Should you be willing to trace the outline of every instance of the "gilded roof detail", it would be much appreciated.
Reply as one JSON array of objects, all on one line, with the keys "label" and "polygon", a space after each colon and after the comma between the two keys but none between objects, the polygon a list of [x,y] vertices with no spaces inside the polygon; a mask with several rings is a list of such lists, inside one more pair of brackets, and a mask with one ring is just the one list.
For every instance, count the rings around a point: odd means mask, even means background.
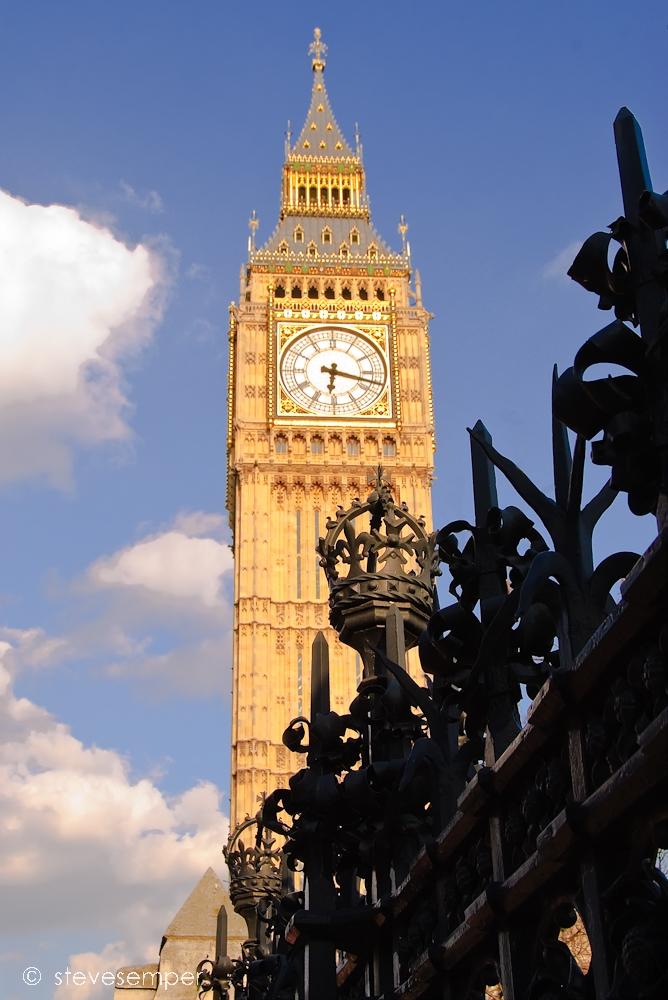
[{"label": "gilded roof detail", "polygon": [[395,252],[382,238],[371,223],[359,140],[356,136],[355,149],[348,143],[335,118],[324,82],[327,47],[322,40],[320,29],[316,28],[309,52],[312,58],[313,81],[310,105],[301,131],[295,142],[287,146],[281,215],[275,230],[260,249],[256,249],[252,238],[250,261],[261,263],[285,260],[306,264],[314,261],[345,266],[381,263],[396,266],[407,265],[406,252]]}]

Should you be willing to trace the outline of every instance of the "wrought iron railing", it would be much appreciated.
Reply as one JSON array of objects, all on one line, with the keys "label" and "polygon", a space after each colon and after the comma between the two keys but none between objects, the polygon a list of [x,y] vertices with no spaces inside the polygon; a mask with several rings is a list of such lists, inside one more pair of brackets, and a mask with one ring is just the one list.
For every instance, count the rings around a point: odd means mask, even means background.
[{"label": "wrought iron railing", "polygon": [[[658,851],[668,845],[668,285],[667,276],[668,196],[652,194],[638,124],[624,109],[614,123],[626,217],[585,243],[569,273],[617,314],[617,321],[586,343],[570,370],[555,378],[553,397],[554,498],[545,496],[522,470],[499,452],[481,423],[470,430],[476,518],[451,522],[436,534],[395,501],[380,469],[368,499],[333,517],[318,550],[330,589],[330,619],[342,641],[358,650],[365,666],[358,692],[345,716],[330,711],[327,643],[321,633],[314,641],[310,717],[292,720],[283,737],[287,747],[305,757],[305,766],[266,799],[256,821],[256,847],[243,847],[238,833],[228,849],[233,900],[246,916],[250,935],[240,959],[229,960],[221,942],[217,960],[201,970],[200,989],[222,995],[234,988],[236,1000],[356,1000],[363,997],[534,1000],[661,1000],[668,995],[668,882],[656,865]],[[627,493],[632,511],[656,513],[660,533],[643,557],[621,551],[594,566],[591,541],[595,525],[620,490]],[[612,481],[585,504],[582,495],[586,440],[602,430],[592,460],[612,466]],[[497,504],[495,471],[502,473],[546,530],[545,538],[525,511]],[[633,374],[590,383],[583,378],[588,366],[600,360],[626,364]],[[417,684],[406,669],[406,647],[418,646],[427,686]],[[439,609],[434,580],[441,571],[449,577],[450,604]],[[622,244],[612,268],[606,261],[610,238]],[[522,702],[530,702],[526,722],[519,721]],[[572,455],[567,427],[577,432]],[[610,594],[620,584],[619,602]]]}]

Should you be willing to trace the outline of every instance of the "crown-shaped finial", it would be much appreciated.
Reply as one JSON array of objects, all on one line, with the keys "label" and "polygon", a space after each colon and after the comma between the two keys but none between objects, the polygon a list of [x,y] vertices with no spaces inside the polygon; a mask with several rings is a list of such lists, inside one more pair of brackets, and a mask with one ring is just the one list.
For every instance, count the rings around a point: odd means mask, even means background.
[{"label": "crown-shaped finial", "polygon": [[[404,621],[407,648],[415,644],[433,610],[435,577],[438,572],[435,534],[427,532],[425,519],[411,514],[405,502],[395,503],[390,484],[381,466],[375,470],[371,492],[364,503],[356,497],[347,511],[340,506],[333,518],[326,520],[327,535],[318,541],[317,551],[328,582],[330,593],[330,621],[344,643],[360,649],[378,629],[384,629],[386,613],[397,604]],[[358,518],[369,519],[369,526],[360,531]]]},{"label": "crown-shaped finial", "polygon": [[326,64],[327,46],[322,40],[320,27],[314,27],[314,37],[309,47],[309,53],[312,57],[312,67],[314,71],[320,71],[324,70]]}]

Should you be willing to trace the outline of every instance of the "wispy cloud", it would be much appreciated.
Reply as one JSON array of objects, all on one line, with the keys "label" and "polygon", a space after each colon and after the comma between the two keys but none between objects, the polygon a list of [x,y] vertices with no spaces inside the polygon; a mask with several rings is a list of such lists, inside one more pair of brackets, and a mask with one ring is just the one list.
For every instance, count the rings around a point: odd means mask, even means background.
[{"label": "wispy cloud", "polygon": [[208,265],[198,262],[192,262],[188,267],[185,272],[186,277],[195,281],[211,281],[212,276],[210,267]]},{"label": "wispy cloud", "polygon": [[162,214],[164,211],[164,204],[162,198],[158,192],[152,189],[141,195],[131,184],[122,179],[119,184],[123,198],[126,202],[147,212],[154,215]]},{"label": "wispy cloud", "polygon": [[217,339],[220,339],[221,334],[219,328],[209,320],[203,317],[198,317],[194,319],[186,330],[186,336],[190,338],[195,342],[199,344],[208,344],[215,343]]},{"label": "wispy cloud", "polygon": [[582,245],[582,241],[575,241],[570,243],[555,255],[542,269],[542,275],[545,279],[558,280],[563,280],[567,279],[567,272],[580,249]]},{"label": "wispy cloud", "polygon": [[161,531],[145,535],[136,542],[95,560],[80,577],[51,590],[61,603],[67,624],[59,634],[48,634],[43,628],[0,627],[0,653],[16,673],[75,667],[134,685],[148,701],[181,698],[195,699],[212,696],[226,697],[231,649],[231,604],[232,558],[223,517],[215,512],[183,511]]}]

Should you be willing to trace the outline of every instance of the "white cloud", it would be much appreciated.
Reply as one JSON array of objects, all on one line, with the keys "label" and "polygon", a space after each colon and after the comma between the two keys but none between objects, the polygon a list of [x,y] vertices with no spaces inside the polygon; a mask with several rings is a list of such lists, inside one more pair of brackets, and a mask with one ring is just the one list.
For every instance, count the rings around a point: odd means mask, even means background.
[{"label": "white cloud", "polygon": [[219,539],[228,537],[224,518],[215,512],[183,511],[162,531],[96,560],[79,579],[51,590],[61,603],[66,625],[53,635],[38,627],[23,629],[0,625],[0,653],[14,672],[73,667],[133,684],[151,701],[174,697],[200,698],[215,695],[225,699],[230,687],[232,554],[229,546]]},{"label": "white cloud", "polygon": [[182,531],[170,530],[126,548],[93,564],[89,571],[89,578],[94,585],[102,587],[141,587],[157,595],[201,603],[206,608],[222,607],[221,576],[232,569],[232,555],[229,547],[211,538],[191,537]]},{"label": "white cloud", "polygon": [[545,279],[567,279],[567,272],[580,249],[582,245],[582,241],[574,241],[566,246],[560,251],[543,267],[542,274]]},{"label": "white cloud", "polygon": [[[66,970],[61,970],[53,977],[56,988],[53,1000],[111,1000],[111,986],[116,970],[130,963],[126,942],[119,941],[108,944],[99,952],[83,952],[69,956]],[[67,968],[72,972],[71,976],[67,976]],[[79,979],[72,980],[77,973]]]},{"label": "white cloud", "polygon": [[0,481],[40,476],[62,489],[71,483],[72,447],[126,439],[129,434],[121,361],[144,346],[160,314],[165,275],[161,256],[142,243],[131,249],[103,227],[84,220],[76,210],[62,206],[29,204],[0,190],[0,460]]},{"label": "white cloud", "polygon": [[215,696],[226,699],[230,687],[232,554],[228,545],[212,536],[228,537],[224,517],[214,512],[184,511],[161,533],[153,534],[94,562],[79,579],[51,591],[62,605],[66,626],[52,635],[37,627],[23,629],[0,625],[0,653],[15,672],[72,667],[133,684],[150,702],[174,697],[194,699]]},{"label": "white cloud", "polygon": [[150,777],[131,778],[129,762],[115,750],[85,745],[64,725],[35,703],[13,695],[7,647],[0,656],[0,832],[0,875],[4,887],[0,927],[5,934],[33,935],[39,940],[63,931],[70,935],[74,952],[77,940],[116,942],[100,952],[79,954],[70,958],[71,968],[113,968],[128,961],[155,958],[162,932],[184,898],[209,865],[220,867],[220,851],[227,832],[227,821],[220,807],[220,793],[211,783],[201,783],[175,796],[166,796]]},{"label": "white cloud", "polygon": [[152,214],[161,214],[164,210],[164,203],[159,193],[155,190],[149,190],[144,195],[140,195],[133,186],[124,180],[120,180],[120,188],[125,201]]}]

